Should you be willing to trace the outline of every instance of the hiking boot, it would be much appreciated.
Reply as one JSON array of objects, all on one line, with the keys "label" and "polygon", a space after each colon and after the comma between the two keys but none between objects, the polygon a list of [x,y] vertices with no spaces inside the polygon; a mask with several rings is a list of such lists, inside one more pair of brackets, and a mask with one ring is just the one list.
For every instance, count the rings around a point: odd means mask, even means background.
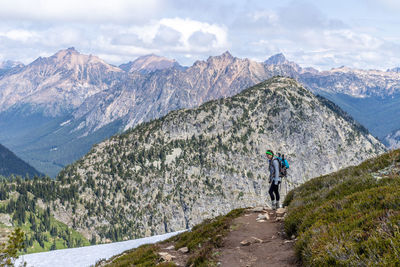
[{"label": "hiking boot", "polygon": [[271,209],[274,210],[275,210],[275,209],[276,205],[275,207],[276,203],[275,205],[275,200],[272,200],[271,203]]},{"label": "hiking boot", "polygon": [[277,208],[278,203],[275,201],[273,201],[272,205],[272,209],[274,210],[278,209]]},{"label": "hiking boot", "polygon": [[276,201],[276,209],[281,208],[282,208],[282,205],[278,202],[280,201]]}]

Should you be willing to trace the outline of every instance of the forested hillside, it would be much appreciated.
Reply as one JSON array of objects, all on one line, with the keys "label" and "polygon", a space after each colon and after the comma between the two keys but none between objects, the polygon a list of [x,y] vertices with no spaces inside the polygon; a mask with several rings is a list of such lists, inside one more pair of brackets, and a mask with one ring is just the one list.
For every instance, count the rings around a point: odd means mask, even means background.
[{"label": "forested hillside", "polygon": [[31,166],[19,158],[12,152],[8,149],[2,145],[0,143],[0,176],[8,177],[12,175],[17,176],[15,175],[19,175],[25,177],[32,177],[36,175],[40,176],[42,174],[39,172]]},{"label": "forested hillside", "polygon": [[55,219],[50,210],[50,206],[47,206],[42,203],[58,200],[62,202],[71,200],[77,197],[76,187],[70,187],[64,188],[55,181],[48,178],[40,178],[36,177],[31,180],[24,180],[18,177],[10,181],[3,179],[0,183],[0,232],[10,232],[13,227],[20,227],[25,233],[24,243],[25,247],[24,252],[36,252],[89,245],[89,241],[76,231],[59,221]]}]

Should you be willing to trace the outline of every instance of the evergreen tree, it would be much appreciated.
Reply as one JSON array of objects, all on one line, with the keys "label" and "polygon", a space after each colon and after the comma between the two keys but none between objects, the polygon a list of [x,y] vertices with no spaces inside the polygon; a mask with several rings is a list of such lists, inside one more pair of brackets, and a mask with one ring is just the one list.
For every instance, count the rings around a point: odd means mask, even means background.
[{"label": "evergreen tree", "polygon": [[0,244],[0,266],[3,267],[3,266],[10,267],[14,266],[15,262],[18,257],[17,253],[23,249],[24,249],[24,233],[20,228],[16,228],[8,237],[8,241],[6,245],[5,243]]}]

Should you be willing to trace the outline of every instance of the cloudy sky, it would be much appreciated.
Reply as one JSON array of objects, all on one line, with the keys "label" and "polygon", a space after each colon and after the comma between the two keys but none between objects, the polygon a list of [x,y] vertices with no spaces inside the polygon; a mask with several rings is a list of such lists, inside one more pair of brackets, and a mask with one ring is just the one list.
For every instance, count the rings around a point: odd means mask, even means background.
[{"label": "cloudy sky", "polygon": [[272,55],[281,52],[290,60],[296,62],[302,66],[311,66],[323,70],[344,65],[357,68],[386,70],[400,65],[400,0],[279,0],[140,0],[0,0],[0,62],[6,60],[17,60],[26,64],[41,56],[50,56],[59,50],[74,46],[80,53],[97,55],[108,62],[117,65],[133,60],[139,56],[152,53],[176,59],[181,65],[191,65],[194,61],[217,55],[229,50],[233,56],[263,61]]}]

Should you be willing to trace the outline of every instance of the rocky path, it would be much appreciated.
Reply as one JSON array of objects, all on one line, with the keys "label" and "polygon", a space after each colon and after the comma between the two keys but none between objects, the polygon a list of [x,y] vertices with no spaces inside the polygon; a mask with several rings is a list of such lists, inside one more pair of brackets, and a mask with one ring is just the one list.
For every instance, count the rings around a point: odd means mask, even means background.
[{"label": "rocky path", "polygon": [[232,231],[229,233],[224,242],[224,246],[218,250],[220,266],[232,267],[235,266],[242,267],[281,266],[300,266],[296,261],[293,245],[295,240],[286,237],[283,230],[283,225],[282,221],[285,211],[284,209],[279,209],[275,211],[260,208],[256,208],[247,212],[242,216],[234,220],[231,226]]}]

